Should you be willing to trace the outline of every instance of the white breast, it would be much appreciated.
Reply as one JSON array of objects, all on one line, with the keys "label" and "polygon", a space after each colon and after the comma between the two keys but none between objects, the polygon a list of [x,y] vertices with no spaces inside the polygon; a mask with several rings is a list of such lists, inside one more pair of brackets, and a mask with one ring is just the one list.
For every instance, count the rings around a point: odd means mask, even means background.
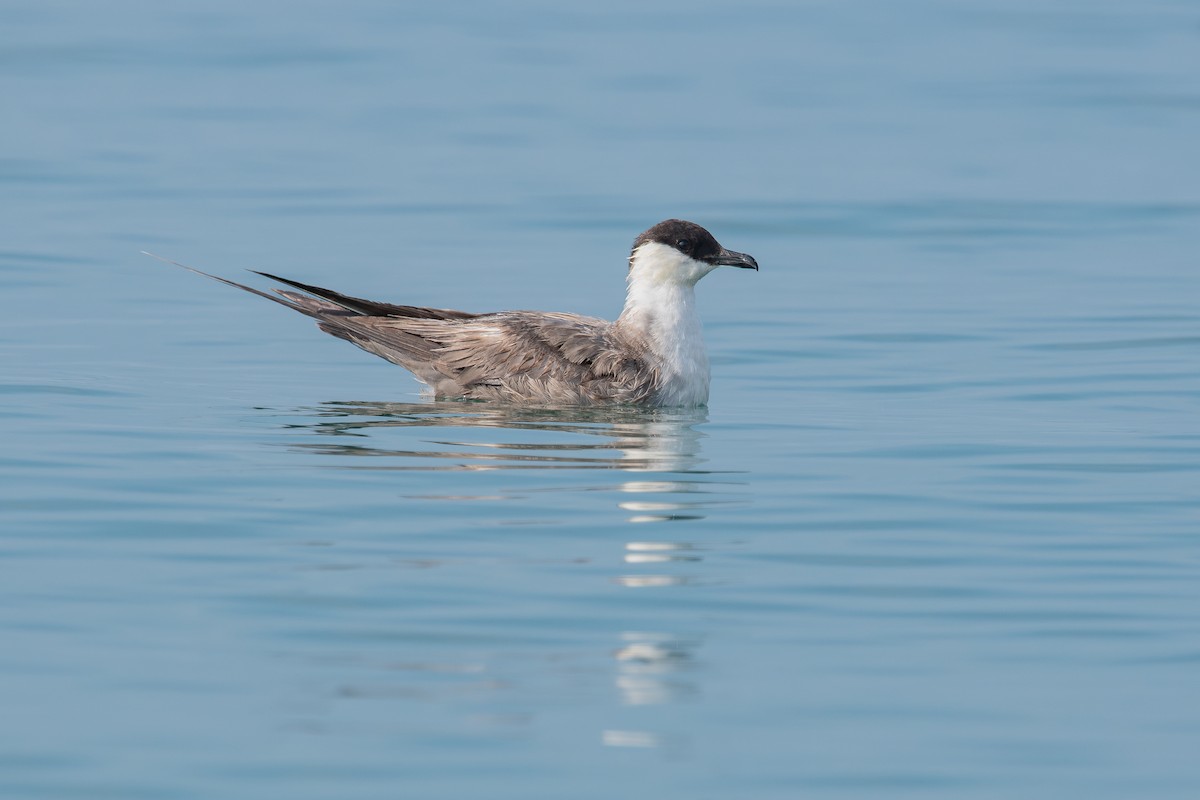
[{"label": "white breast", "polygon": [[618,324],[635,331],[648,346],[657,361],[655,365],[662,377],[662,388],[656,402],[662,406],[697,406],[707,403],[710,380],[710,369],[695,301],[694,284],[714,267],[691,259],[674,249],[657,243],[647,243],[635,253],[629,275],[626,303]]}]

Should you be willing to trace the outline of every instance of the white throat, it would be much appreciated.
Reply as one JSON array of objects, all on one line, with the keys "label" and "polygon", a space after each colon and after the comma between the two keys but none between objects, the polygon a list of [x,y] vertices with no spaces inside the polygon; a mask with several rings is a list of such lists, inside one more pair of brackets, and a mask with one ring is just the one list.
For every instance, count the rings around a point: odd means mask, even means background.
[{"label": "white throat", "polygon": [[709,392],[710,370],[702,335],[702,328],[695,303],[694,284],[716,267],[690,258],[674,248],[655,242],[649,242],[639,247],[633,255],[627,281],[626,303],[617,324],[642,339],[657,359],[656,367],[664,380],[657,404],[665,406],[694,406],[706,404]]}]

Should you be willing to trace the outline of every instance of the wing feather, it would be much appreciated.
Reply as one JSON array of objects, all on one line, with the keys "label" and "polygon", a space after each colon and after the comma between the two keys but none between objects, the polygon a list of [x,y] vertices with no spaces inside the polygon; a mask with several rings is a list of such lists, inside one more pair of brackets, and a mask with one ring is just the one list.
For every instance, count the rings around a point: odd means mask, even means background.
[{"label": "wing feather", "polygon": [[410,370],[441,396],[553,404],[627,403],[634,404],[651,402],[662,387],[662,378],[644,344],[628,338],[613,322],[571,314],[518,311],[487,314],[388,304],[365,300],[266,273],[259,274],[300,291],[278,290],[275,295],[155,256],[173,264],[288,307],[315,319],[324,331]]},{"label": "wing feather", "polygon": [[505,312],[455,320],[352,316],[341,317],[323,316],[320,328],[407,368],[432,387],[440,395],[481,399],[526,400],[537,398],[546,403],[646,402],[659,389],[659,377],[607,321],[577,315],[529,312]]},{"label": "wing feather", "polygon": [[611,322],[577,315],[529,312],[507,312],[478,318],[455,326],[454,335],[445,339],[438,360],[456,373],[456,381],[469,393],[509,400],[544,393],[546,402],[642,402],[657,390],[658,377],[629,343],[621,340]]}]

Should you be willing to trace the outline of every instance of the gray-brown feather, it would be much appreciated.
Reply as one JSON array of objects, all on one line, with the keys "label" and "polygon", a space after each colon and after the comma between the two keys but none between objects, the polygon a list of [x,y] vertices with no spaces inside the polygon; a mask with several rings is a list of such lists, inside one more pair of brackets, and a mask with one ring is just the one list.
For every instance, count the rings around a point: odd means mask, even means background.
[{"label": "gray-brown feather", "polygon": [[[323,290],[320,298],[290,290],[276,290],[286,305],[317,320],[320,329],[407,369],[442,397],[551,404],[652,403],[662,384],[660,372],[652,366],[647,346],[625,334],[610,321],[570,314],[521,311],[479,314],[447,310],[373,303]],[[283,280],[308,292],[318,288]],[[384,316],[365,312],[377,310],[390,312]]]},{"label": "gray-brown feather", "polygon": [[279,289],[275,295],[177,263],[185,269],[273,301],[315,319],[320,329],[413,372],[439,396],[548,404],[653,403],[662,388],[662,378],[647,345],[613,323],[594,318],[562,313],[508,312],[485,314],[372,302],[264,273],[258,273],[302,291]]},{"label": "gray-brown feather", "polygon": [[440,396],[553,404],[642,403],[650,401],[659,388],[659,374],[646,366],[637,343],[622,341],[611,322],[569,314],[526,312],[505,312],[458,320],[341,315],[326,312],[319,316],[321,329],[352,342],[366,350],[409,369]]}]

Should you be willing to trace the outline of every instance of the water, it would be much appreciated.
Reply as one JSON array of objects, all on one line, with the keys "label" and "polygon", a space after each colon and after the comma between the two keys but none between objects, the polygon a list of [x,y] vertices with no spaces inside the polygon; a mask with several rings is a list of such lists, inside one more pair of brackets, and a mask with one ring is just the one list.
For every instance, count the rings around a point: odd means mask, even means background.
[{"label": "water", "polygon": [[[584,9],[548,4],[207,4],[195,7],[14,2],[0,10],[2,212],[0,354],[0,796],[17,798],[506,797],[1194,797],[1200,790],[1200,498],[1200,302],[1199,12],[1193,3],[1001,3],[611,4]],[[718,271],[698,287],[715,374],[708,410],[547,412],[427,401],[408,375],[316,331],[299,316],[138,255],[144,248],[235,278],[248,266],[399,303],[617,313],[628,242],[667,216],[691,217],[760,262],[763,272]]]}]

